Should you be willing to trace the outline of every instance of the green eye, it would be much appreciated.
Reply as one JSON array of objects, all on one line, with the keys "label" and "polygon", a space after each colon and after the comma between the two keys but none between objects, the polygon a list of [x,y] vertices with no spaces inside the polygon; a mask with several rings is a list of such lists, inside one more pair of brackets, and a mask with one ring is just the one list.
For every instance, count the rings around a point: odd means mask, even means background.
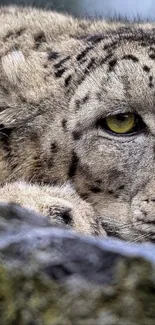
[{"label": "green eye", "polygon": [[101,128],[114,134],[115,135],[131,135],[143,131],[146,126],[144,122],[143,122],[141,118],[138,114],[130,113],[123,113],[125,114],[119,113],[121,114],[111,115],[103,119],[102,118],[97,121],[96,126]]},{"label": "green eye", "polygon": [[124,134],[129,132],[134,128],[135,124],[135,114],[127,113],[129,114],[119,114],[111,116],[108,116],[106,119],[106,123],[109,129],[110,130],[115,133]]}]

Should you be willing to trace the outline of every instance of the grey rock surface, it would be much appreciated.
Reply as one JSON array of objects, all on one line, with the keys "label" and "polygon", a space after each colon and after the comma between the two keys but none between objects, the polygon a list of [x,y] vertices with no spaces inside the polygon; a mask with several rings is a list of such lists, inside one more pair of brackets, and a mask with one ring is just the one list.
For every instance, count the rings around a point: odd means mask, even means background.
[{"label": "grey rock surface", "polygon": [[49,219],[16,205],[0,204],[0,325],[7,325],[155,325],[155,244],[131,244],[111,238],[106,239],[91,237],[85,237],[77,234],[72,231],[60,228],[56,228],[51,225]]}]

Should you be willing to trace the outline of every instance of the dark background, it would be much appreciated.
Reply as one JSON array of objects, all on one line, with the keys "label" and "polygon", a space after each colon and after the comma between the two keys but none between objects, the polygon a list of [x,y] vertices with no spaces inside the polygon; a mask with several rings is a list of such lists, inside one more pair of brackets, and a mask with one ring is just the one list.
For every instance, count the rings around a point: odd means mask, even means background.
[{"label": "dark background", "polygon": [[4,5],[15,4],[28,5],[32,5],[37,7],[41,7],[49,9],[55,9],[59,11],[64,11],[72,14],[76,16],[99,16],[103,17],[105,16],[111,17],[119,15],[126,18],[133,19],[136,17],[143,19],[148,19],[155,20],[155,0],[51,0],[53,1],[47,0],[0,0],[0,4]]}]

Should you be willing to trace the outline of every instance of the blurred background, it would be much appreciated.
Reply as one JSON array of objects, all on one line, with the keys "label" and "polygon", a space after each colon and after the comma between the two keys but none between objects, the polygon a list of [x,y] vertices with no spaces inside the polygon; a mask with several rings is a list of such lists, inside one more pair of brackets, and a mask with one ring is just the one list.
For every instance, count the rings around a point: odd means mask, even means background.
[{"label": "blurred background", "polygon": [[0,4],[5,5],[11,4],[32,5],[36,7],[43,7],[49,9],[55,9],[59,11],[63,11],[71,13],[75,16],[89,16],[93,17],[96,16],[107,17],[120,16],[123,18],[133,19],[137,17],[141,19],[146,19],[155,20],[155,0],[10,0],[0,0]]}]

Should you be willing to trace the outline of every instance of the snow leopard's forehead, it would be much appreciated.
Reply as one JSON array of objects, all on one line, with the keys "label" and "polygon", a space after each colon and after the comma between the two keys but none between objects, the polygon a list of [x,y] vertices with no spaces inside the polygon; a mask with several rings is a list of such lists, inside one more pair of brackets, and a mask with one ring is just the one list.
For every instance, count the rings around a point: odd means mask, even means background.
[{"label": "snow leopard's forehead", "polygon": [[[125,96],[129,98],[138,85],[145,90],[148,88],[147,92],[152,92],[154,87],[155,63],[155,45],[154,29],[139,28],[133,25],[133,27],[121,27],[113,30],[105,31],[97,34],[74,38],[62,44],[65,48],[56,51],[50,50],[48,56],[47,65],[48,69],[52,63],[53,68],[52,72],[55,78],[64,88],[65,93],[72,95],[74,95],[78,87],[82,98],[76,98],[76,107],[77,111],[89,98],[89,94],[93,92],[100,100],[105,95],[106,89],[109,93],[111,92],[110,83],[116,84],[121,93],[122,84]],[[115,89],[112,96],[114,98]],[[87,87],[87,93],[84,91]]]},{"label": "snow leopard's forehead", "polygon": [[[113,72],[115,73],[117,68],[121,69],[121,75],[124,68],[124,76],[137,74],[136,69],[142,68],[144,75],[147,75],[149,87],[153,89],[153,81],[152,70],[154,66],[155,58],[155,28],[150,25],[142,25],[139,27],[135,25],[126,27],[114,25],[114,28],[105,29],[102,27],[101,31],[94,27],[95,31],[87,33],[88,25],[86,31],[80,32],[80,35],[72,35],[67,39],[61,41],[59,47],[57,43],[53,44],[52,36],[49,33],[47,26],[35,30],[31,30],[31,26],[24,27],[24,23],[20,22],[11,33],[9,29],[4,32],[2,29],[0,37],[2,44],[0,51],[3,69],[10,81],[14,79],[15,74],[20,84],[20,75],[22,75],[22,71],[21,67],[23,66],[23,74],[25,73],[24,64],[32,69],[32,80],[33,78],[33,68],[40,71],[44,71],[44,80],[49,81],[50,77],[55,78],[56,82],[60,82],[67,93],[73,94],[79,85],[81,85],[85,79],[92,75],[98,67],[103,75],[102,84],[106,85],[108,76]],[[99,84],[97,78],[94,82]],[[124,77],[124,83],[128,84],[125,79]],[[19,76],[16,75],[19,69]],[[35,65],[33,66],[33,61],[35,61]]]}]

